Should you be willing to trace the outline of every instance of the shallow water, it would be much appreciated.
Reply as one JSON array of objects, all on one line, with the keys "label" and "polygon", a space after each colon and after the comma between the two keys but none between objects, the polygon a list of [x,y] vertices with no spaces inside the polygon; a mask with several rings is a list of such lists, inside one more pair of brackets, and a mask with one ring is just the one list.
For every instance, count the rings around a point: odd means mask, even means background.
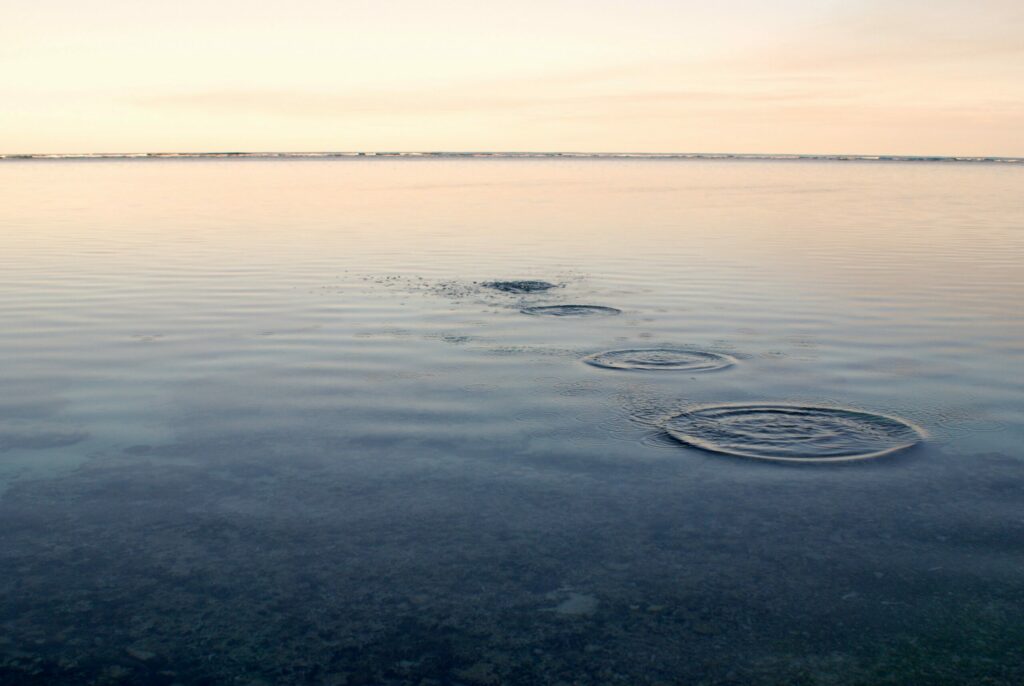
[{"label": "shallow water", "polygon": [[[1024,682],[1024,322],[1024,171],[1018,165],[727,160],[461,159],[3,161],[0,177],[0,684],[1018,684]],[[664,420],[696,406],[727,403],[838,407],[905,419],[928,435],[917,447],[871,460],[836,464],[789,464],[742,459],[685,446],[665,432]],[[675,349],[727,355],[735,364],[714,373],[596,368],[583,359],[606,350]],[[743,427],[797,447],[815,431],[789,420]],[[522,309],[582,304],[621,309],[620,316],[526,316]],[[540,279],[560,287],[535,293],[506,293],[485,283]]]}]

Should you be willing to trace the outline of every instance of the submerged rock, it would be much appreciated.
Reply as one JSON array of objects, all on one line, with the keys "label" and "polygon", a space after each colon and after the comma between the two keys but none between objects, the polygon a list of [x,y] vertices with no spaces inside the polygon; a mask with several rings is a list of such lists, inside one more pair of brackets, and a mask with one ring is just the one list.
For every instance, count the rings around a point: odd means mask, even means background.
[{"label": "submerged rock", "polygon": [[568,598],[557,605],[552,609],[556,614],[568,616],[586,616],[594,614],[597,609],[599,601],[595,597],[575,592],[571,592]]},{"label": "submerged rock", "polygon": [[132,647],[126,648],[126,653],[133,658],[143,662],[151,660],[155,658],[156,654],[150,651]]}]

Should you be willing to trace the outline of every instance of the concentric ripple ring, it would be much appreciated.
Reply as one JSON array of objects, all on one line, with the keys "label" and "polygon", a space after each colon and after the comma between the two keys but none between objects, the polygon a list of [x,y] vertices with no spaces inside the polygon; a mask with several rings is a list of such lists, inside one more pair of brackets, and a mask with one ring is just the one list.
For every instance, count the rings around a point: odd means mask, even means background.
[{"label": "concentric ripple ring", "polygon": [[736,359],[724,354],[706,351],[676,348],[646,348],[644,349],[632,349],[614,350],[597,353],[583,358],[584,363],[599,367],[620,370],[705,372],[723,369],[736,363]]},{"label": "concentric ripple ring", "polygon": [[514,281],[494,281],[482,283],[486,287],[509,293],[522,294],[541,292],[557,287],[557,285],[546,281],[530,280],[516,280]]},{"label": "concentric ripple ring", "polygon": [[924,430],[901,418],[845,408],[768,403],[696,405],[669,418],[662,424],[665,431],[681,443],[716,453],[755,459],[796,462],[833,462],[859,460],[879,457],[910,448],[926,437]]},{"label": "concentric ripple ring", "polygon": [[621,314],[621,310],[615,308],[597,305],[573,305],[532,306],[519,310],[524,314],[540,316],[572,317],[595,316],[609,316]]}]

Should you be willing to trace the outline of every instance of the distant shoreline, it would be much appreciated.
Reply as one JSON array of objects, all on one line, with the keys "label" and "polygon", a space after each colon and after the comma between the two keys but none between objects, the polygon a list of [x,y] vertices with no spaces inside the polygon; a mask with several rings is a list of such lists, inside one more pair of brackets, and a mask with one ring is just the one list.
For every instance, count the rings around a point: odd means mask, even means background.
[{"label": "distant shoreline", "polygon": [[811,154],[762,154],[708,153],[602,153],[580,152],[151,152],[144,153],[8,154],[0,154],[0,161],[35,160],[127,160],[146,159],[337,159],[381,157],[385,158],[472,159],[480,158],[501,159],[633,159],[647,160],[717,160],[897,162],[960,163],[987,163],[1024,164],[1024,157],[980,156],[877,155]]}]

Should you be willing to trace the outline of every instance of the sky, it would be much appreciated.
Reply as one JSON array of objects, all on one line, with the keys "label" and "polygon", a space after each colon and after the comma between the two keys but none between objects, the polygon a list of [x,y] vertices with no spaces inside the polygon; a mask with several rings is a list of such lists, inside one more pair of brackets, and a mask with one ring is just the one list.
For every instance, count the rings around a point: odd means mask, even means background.
[{"label": "sky", "polygon": [[1024,3],[1020,0],[629,0],[524,0],[508,1],[426,0],[4,0],[0,5],[0,153],[63,153],[189,151],[543,151],[812,153],[1024,156]]}]

